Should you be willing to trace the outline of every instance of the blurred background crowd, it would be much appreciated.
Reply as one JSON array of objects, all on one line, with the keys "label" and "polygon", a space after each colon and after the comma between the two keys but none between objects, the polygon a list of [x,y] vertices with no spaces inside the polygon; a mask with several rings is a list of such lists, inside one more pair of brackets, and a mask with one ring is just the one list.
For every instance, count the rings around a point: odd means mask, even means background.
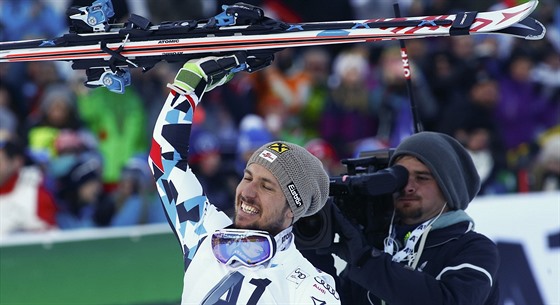
[{"label": "blurred background crowd", "polygon": [[[84,86],[85,72],[72,70],[65,61],[0,64],[0,236],[16,232],[134,225],[166,221],[147,162],[153,124],[168,91],[166,84],[172,81],[179,66],[162,62],[146,73],[132,69],[133,81],[124,94],[111,93],[104,88],[90,89]],[[341,159],[360,157],[360,153],[392,148],[415,130],[398,41],[313,48],[287,49],[277,53],[273,65],[255,73],[239,73],[231,82],[206,94],[195,115],[189,158],[211,201],[223,210],[231,210],[234,191],[248,157],[258,146],[275,139],[291,141],[304,146],[321,159],[331,176],[345,174]],[[480,195],[560,190],[560,8],[555,0],[542,0],[533,15],[547,27],[547,36],[542,40],[530,41],[499,35],[463,36],[406,40],[411,63],[413,94],[424,130],[444,132],[457,138],[471,153],[483,182]],[[66,33],[68,26],[65,11],[69,6],[90,6],[90,0],[0,0],[0,41],[10,41],[35,38],[50,38]],[[264,8],[267,16],[289,22],[367,19],[393,16],[393,0],[331,0],[328,6],[318,0],[244,0]],[[131,12],[146,17],[155,24],[169,20],[203,19],[221,12],[221,5],[236,1],[200,0],[113,0],[117,20],[124,22]],[[515,0],[476,1],[399,0],[402,16],[438,15],[470,10],[483,11],[499,9],[518,4]]]}]

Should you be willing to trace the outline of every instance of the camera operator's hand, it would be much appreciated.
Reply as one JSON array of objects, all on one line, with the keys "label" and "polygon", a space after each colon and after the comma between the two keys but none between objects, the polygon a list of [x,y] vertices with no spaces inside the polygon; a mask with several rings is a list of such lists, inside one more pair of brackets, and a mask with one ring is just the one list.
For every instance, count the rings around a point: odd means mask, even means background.
[{"label": "camera operator's hand", "polygon": [[352,223],[349,219],[345,217],[337,206],[333,204],[332,214],[332,218],[334,222],[334,229],[339,235],[339,240],[337,243],[333,243],[328,249],[330,252],[335,254],[350,264],[360,265],[362,259],[371,248],[367,243],[361,229],[356,225]]}]

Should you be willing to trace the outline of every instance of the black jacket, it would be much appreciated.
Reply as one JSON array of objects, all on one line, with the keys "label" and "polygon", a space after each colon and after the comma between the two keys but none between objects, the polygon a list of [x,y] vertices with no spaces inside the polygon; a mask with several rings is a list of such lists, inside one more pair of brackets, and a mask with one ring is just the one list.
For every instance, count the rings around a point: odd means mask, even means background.
[{"label": "black jacket", "polygon": [[[498,286],[496,281],[499,264],[499,257],[497,247],[490,239],[472,230],[472,221],[464,211],[459,210],[446,213],[435,222],[427,237],[425,245],[415,271],[403,264],[392,261],[392,256],[384,253],[375,257],[369,257],[359,266],[349,265],[343,274],[369,292],[369,298],[374,300],[374,304],[381,304],[380,299],[385,300],[386,304],[393,305],[489,305],[498,304],[499,299]],[[369,304],[367,292],[356,293],[355,289],[347,301],[353,304]]]}]

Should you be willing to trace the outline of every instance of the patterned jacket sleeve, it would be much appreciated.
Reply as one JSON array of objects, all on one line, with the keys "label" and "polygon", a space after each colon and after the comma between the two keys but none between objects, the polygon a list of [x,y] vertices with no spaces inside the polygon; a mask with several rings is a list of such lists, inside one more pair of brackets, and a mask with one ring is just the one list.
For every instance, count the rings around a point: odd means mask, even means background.
[{"label": "patterned jacket sleeve", "polygon": [[232,222],[225,213],[219,211],[209,203],[200,183],[192,171],[188,164],[189,139],[194,111],[199,101],[199,97],[193,94],[184,95],[171,91],[168,96],[157,119],[154,129],[149,158],[149,162],[168,221],[181,245],[185,261],[186,268],[196,252],[199,242],[208,233],[228,225]]}]

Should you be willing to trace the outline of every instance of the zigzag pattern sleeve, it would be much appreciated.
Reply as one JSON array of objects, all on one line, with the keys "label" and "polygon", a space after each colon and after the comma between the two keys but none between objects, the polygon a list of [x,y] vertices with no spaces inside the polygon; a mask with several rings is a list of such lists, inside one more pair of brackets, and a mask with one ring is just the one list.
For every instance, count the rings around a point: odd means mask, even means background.
[{"label": "zigzag pattern sleeve", "polygon": [[168,221],[181,245],[185,261],[186,268],[193,257],[201,240],[207,233],[226,226],[232,223],[230,219],[208,202],[201,185],[189,166],[188,161],[189,140],[193,115],[199,100],[197,96],[193,94],[184,95],[171,91],[166,100],[158,117],[154,128],[151,148],[149,158],[149,162]]}]

